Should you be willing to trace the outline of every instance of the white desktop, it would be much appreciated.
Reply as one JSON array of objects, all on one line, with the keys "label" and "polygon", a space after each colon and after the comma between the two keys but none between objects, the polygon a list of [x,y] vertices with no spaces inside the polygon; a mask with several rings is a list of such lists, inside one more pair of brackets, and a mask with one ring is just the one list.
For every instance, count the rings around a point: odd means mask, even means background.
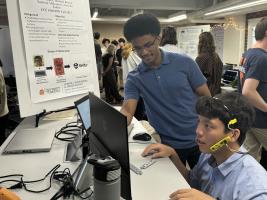
[{"label": "white desktop", "polygon": [[[0,148],[0,161],[1,165],[0,176],[4,176],[10,174],[23,174],[26,181],[27,180],[34,180],[42,178],[57,164],[61,165],[60,170],[68,167],[72,173],[79,166],[79,162],[64,162],[65,147],[67,143],[54,139],[51,150],[50,152],[17,154],[11,155],[3,155],[2,152],[17,130],[24,129],[30,129],[34,128],[34,117],[30,117],[23,120],[22,122],[14,131]],[[163,200],[168,199],[170,194],[178,189],[190,187],[182,176],[170,160],[169,158],[162,158],[157,160],[154,164],[147,168],[142,170],[142,175],[139,175],[131,171],[131,184],[132,200],[138,200],[148,199]],[[141,154],[143,150],[148,144],[133,143],[132,136],[137,133],[145,131],[141,124],[135,119],[133,119],[134,127],[129,137],[129,146],[130,162],[139,167],[148,162],[151,158],[143,158]],[[21,199],[34,200],[46,200],[50,198],[60,189],[61,185],[52,181],[52,187],[47,191],[37,194],[28,192],[23,189],[13,190]],[[70,120],[48,121],[41,120],[38,128],[51,130],[55,132],[65,125]],[[49,177],[44,181],[37,184],[32,184],[32,188],[37,190],[45,188],[49,185]],[[72,121],[75,121],[76,116]]]}]

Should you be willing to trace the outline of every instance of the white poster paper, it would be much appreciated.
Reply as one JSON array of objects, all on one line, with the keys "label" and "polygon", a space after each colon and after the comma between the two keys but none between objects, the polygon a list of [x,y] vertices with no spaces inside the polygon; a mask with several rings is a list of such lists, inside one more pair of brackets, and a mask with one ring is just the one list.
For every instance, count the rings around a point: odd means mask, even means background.
[{"label": "white poster paper", "polygon": [[211,31],[212,34],[214,39],[216,50],[216,51],[218,54],[221,60],[223,60],[224,38],[224,28],[220,26],[216,26],[212,28]]},{"label": "white poster paper", "polygon": [[178,48],[182,51],[193,59],[194,59],[197,57],[198,53],[198,42],[200,33],[207,31],[210,31],[210,26],[208,25],[204,25],[202,26],[194,26],[182,27],[178,27],[177,30]]},{"label": "white poster paper", "polygon": [[84,93],[92,90],[93,86],[91,82],[93,74],[91,68],[95,67],[90,59],[88,50],[90,36],[88,31],[89,23],[89,11],[87,0],[61,0],[20,0],[20,9],[25,48],[30,91],[32,102],[36,103]]}]

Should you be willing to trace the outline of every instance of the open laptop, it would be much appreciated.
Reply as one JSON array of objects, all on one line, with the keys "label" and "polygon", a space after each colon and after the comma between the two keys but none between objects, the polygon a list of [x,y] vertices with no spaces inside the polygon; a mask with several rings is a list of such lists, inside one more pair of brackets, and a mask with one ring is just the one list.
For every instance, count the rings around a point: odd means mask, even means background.
[{"label": "open laptop", "polygon": [[22,129],[17,131],[6,147],[3,152],[3,154],[8,154],[25,153],[46,152],[50,151],[51,149],[54,137],[54,131],[47,129],[43,129],[35,128],[33,129]]}]

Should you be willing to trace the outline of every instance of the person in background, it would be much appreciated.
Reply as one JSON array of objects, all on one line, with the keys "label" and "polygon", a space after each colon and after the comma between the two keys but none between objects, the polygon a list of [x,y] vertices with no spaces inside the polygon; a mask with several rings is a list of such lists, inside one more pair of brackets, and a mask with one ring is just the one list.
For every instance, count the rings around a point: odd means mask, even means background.
[{"label": "person in background", "polygon": [[125,43],[127,44],[123,47],[122,54],[122,63],[123,79],[123,83],[125,86],[127,75],[128,77],[128,73],[135,69],[141,62],[141,58],[137,55],[135,51],[132,50],[132,44],[130,43]]},{"label": "person in background", "polygon": [[147,147],[142,154],[144,156],[154,153],[151,158],[169,157],[190,185],[192,189],[180,189],[170,194],[170,200],[216,200],[263,200],[267,199],[267,173],[261,165],[252,157],[248,154],[244,147],[241,146],[246,136],[246,133],[252,125],[255,113],[253,108],[243,96],[234,92],[216,95],[215,98],[209,97],[200,97],[196,105],[196,109],[199,116],[197,129],[196,130],[197,135],[196,139],[200,150],[202,153],[197,164],[192,170],[188,170],[182,162],[174,149],[168,146],[160,144],[153,144]]},{"label": "person in background", "polygon": [[117,56],[117,51],[119,48],[119,44],[117,40],[112,40],[111,43],[112,44],[116,47],[115,50],[115,58],[113,64],[113,70],[115,77],[116,82],[118,85],[118,71],[117,67],[119,63]]},{"label": "person in background", "polygon": [[142,60],[138,67],[129,73],[127,79],[125,86],[125,99],[122,106],[121,111],[127,118],[129,124],[135,112],[140,95],[143,98],[149,123],[155,128],[156,132],[160,135],[162,143],[167,144],[174,147],[185,164],[186,160],[192,168],[196,164],[200,153],[195,140],[196,135],[197,117],[195,110],[195,106],[198,96],[211,95],[206,84],[206,80],[196,63],[189,57],[179,54],[167,52],[159,48],[160,39],[160,24],[157,18],[150,14],[139,14],[129,19],[124,26],[124,35],[127,40],[132,43],[134,50]]},{"label": "person in background", "polygon": [[102,54],[101,47],[99,43],[100,33],[98,32],[94,32],[94,43],[95,51],[96,61],[97,67],[98,77],[99,83],[100,83],[102,75]]},{"label": "person in background", "polygon": [[223,68],[223,64],[219,56],[215,51],[215,46],[213,37],[211,33],[209,32],[204,32],[199,35],[198,54],[197,58],[196,56],[196,61],[205,77],[207,78],[207,83],[212,96],[213,96],[220,93],[221,91],[221,80]]},{"label": "person in background", "polygon": [[247,137],[244,144],[250,154],[259,161],[261,160],[261,155],[262,147],[267,148],[267,70],[266,66],[267,62],[267,18],[265,17],[260,20],[257,24],[255,30],[255,37],[256,41],[253,47],[249,49],[244,53],[242,61],[242,65],[240,73],[240,81],[242,90],[242,94],[247,97],[250,102],[254,107],[256,111],[256,118],[251,130],[247,133]]},{"label": "person in background", "polygon": [[5,133],[7,125],[8,119],[8,114],[9,112],[7,104],[7,95],[5,81],[2,69],[3,65],[2,66],[2,62],[0,59],[0,147],[4,141],[5,141],[6,137]]},{"label": "person in background", "polygon": [[103,68],[102,77],[103,75],[103,83],[105,90],[106,101],[109,103],[114,103],[112,104],[121,103],[123,99],[123,98],[119,93],[118,91],[117,84],[113,70],[112,66],[114,65],[115,56],[115,52],[116,48],[113,44],[110,44],[107,49],[107,53],[103,56],[102,60]]},{"label": "person in background", "polygon": [[104,55],[106,52],[107,47],[110,45],[110,40],[106,38],[103,38],[102,40],[102,44],[103,46],[101,50],[102,51],[102,55]]},{"label": "person in background", "polygon": [[[132,51],[132,44],[130,43],[125,43],[127,44],[123,47],[122,54],[122,63],[123,81],[124,86],[125,84],[128,73],[135,69],[141,63],[141,59],[140,58],[136,53],[137,52]],[[137,104],[136,110],[134,116],[137,120],[147,120],[146,112],[145,111],[145,106],[142,97],[140,97]]]},{"label": "person in background", "polygon": [[182,53],[184,52],[180,51],[177,45],[177,33],[175,27],[171,26],[166,26],[168,27],[163,28],[162,33],[162,35],[160,43],[161,48],[166,51],[176,53]]},{"label": "person in background", "polygon": [[119,47],[116,52],[116,56],[118,63],[117,67],[118,71],[118,84],[120,89],[123,89],[124,85],[123,82],[122,61],[122,54],[123,48],[125,44],[125,40],[124,38],[120,38],[118,39],[119,45]]},{"label": "person in background", "polygon": [[123,38],[119,38],[118,43],[119,41],[119,47],[116,52],[116,56],[118,61],[118,66],[122,67],[120,66],[122,66],[121,61],[122,63],[122,54],[123,48],[125,44],[125,39]]}]

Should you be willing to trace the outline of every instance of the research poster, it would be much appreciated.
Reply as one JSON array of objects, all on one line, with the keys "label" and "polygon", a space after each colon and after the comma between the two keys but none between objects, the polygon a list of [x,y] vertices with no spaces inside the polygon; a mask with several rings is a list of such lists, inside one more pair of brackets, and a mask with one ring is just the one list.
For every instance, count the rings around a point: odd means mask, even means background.
[{"label": "research poster", "polygon": [[190,57],[194,59],[197,57],[198,53],[198,42],[200,33],[207,31],[210,31],[210,26],[208,25],[205,25],[201,26],[194,26],[182,27],[178,27],[177,30],[178,47],[181,51],[190,56]]},{"label": "research poster", "polygon": [[19,0],[22,28],[25,47],[27,67],[31,99],[33,103],[37,103],[51,100],[80,94],[88,92],[94,86],[90,82],[93,78],[92,67],[95,67],[90,58],[88,50],[89,44],[89,30],[89,9],[87,0],[79,0],[79,3],[75,0]]}]

